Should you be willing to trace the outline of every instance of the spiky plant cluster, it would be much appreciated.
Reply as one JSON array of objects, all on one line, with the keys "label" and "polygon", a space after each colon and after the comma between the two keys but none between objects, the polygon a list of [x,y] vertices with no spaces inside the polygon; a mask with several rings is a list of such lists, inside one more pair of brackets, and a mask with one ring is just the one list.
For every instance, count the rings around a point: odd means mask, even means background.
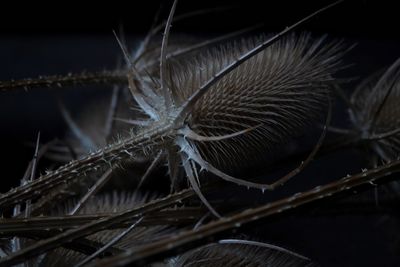
[{"label": "spiky plant cluster", "polygon": [[127,53],[120,42],[128,64],[128,83],[133,97],[143,113],[148,116],[148,120],[131,121],[143,127],[133,128],[131,134],[77,161],[73,161],[37,179],[25,188],[18,188],[3,196],[0,205],[15,204],[24,195],[30,199],[40,192],[35,188],[41,188],[41,193],[52,189],[61,183],[72,181],[89,173],[119,164],[125,160],[140,161],[154,158],[152,166],[163,160],[167,162],[172,186],[177,181],[181,164],[190,183],[213,214],[219,217],[217,213],[200,193],[198,173],[203,169],[227,181],[249,187],[265,190],[271,190],[286,181],[288,177],[270,184],[256,183],[236,178],[220,170],[219,165],[235,166],[239,164],[241,157],[257,156],[265,149],[278,144],[297,127],[301,126],[314,117],[322,104],[332,74],[337,68],[337,63],[340,58],[339,45],[326,45],[321,48],[322,40],[312,41],[307,34],[299,37],[291,36],[274,42],[274,37],[240,41],[230,45],[215,48],[176,63],[167,57],[169,30],[176,6],[175,1],[166,25],[160,53],[159,75],[146,77],[142,74]]},{"label": "spiky plant cluster", "polygon": [[[331,75],[337,70],[337,65],[340,58],[340,44],[325,44],[322,39],[313,40],[307,33],[299,36],[292,35],[279,41],[248,60],[222,78],[205,93],[192,108],[180,130],[187,142],[182,139],[177,143],[188,157],[202,168],[207,169],[193,154],[198,150],[204,159],[216,166],[231,170],[236,167],[242,168],[245,163],[241,159],[246,158],[253,162],[260,160],[266,151],[271,151],[274,146],[280,144],[297,130],[297,134],[308,123],[323,111],[322,106],[327,103],[329,82],[333,79]],[[179,66],[170,68],[173,72],[170,83],[174,91],[176,105],[180,106],[204,84],[225,67],[267,39],[266,37],[243,40],[210,50]]]},{"label": "spiky plant cluster", "polygon": [[[375,185],[376,181],[400,170],[400,161],[396,160],[399,147],[399,125],[397,101],[399,91],[399,59],[380,77],[374,76],[361,84],[353,94],[349,102],[350,118],[356,129],[357,140],[366,140],[370,146],[387,164],[352,175],[344,175],[341,179],[247,209],[240,199],[237,209],[223,197],[230,186],[239,185],[259,191],[274,190],[302,171],[315,157],[323,143],[331,116],[332,88],[336,83],[335,76],[342,67],[341,62],[347,51],[346,45],[306,33],[291,33],[301,24],[342,1],[335,2],[315,12],[277,34],[238,38],[245,30],[210,40],[202,41],[190,39],[178,42],[169,37],[177,2],[174,0],[168,19],[151,30],[133,53],[129,52],[123,39],[117,37],[127,66],[115,71],[92,74],[69,75],[0,83],[0,88],[35,87],[41,85],[91,83],[114,83],[110,100],[104,105],[95,104],[103,109],[97,120],[84,116],[75,120],[65,105],[60,102],[60,109],[74,139],[71,146],[48,144],[39,148],[39,137],[35,154],[19,187],[0,195],[1,212],[5,218],[0,221],[0,266],[20,264],[32,266],[122,266],[156,261],[172,252],[179,255],[155,264],[165,266],[315,266],[308,258],[277,246],[248,240],[221,240],[217,243],[210,243],[210,238],[246,224],[367,184]],[[312,149],[300,155],[302,161],[297,168],[285,160],[280,179],[256,181],[243,175],[243,170],[266,163],[270,154],[281,150],[286,144],[314,127],[320,130],[320,137]],[[144,180],[163,165],[167,166],[171,195],[146,198],[140,190]],[[73,160],[36,178],[37,161],[45,155],[58,161]],[[104,185],[116,177],[132,182],[135,192],[110,194]],[[156,34],[164,29],[163,39],[157,39]],[[322,128],[317,126],[322,117],[326,120]],[[120,175],[117,169],[127,169],[126,175]],[[181,190],[182,181],[187,182],[188,188]],[[214,191],[221,193],[218,197],[211,197]]]}]

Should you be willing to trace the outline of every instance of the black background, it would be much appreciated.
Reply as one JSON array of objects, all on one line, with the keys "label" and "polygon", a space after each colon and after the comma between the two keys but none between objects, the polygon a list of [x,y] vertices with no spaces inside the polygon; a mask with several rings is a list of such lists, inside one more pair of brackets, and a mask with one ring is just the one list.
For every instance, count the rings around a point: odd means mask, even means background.
[{"label": "black background", "polygon": [[[161,17],[166,18],[172,1],[148,0],[146,1],[129,1],[122,3],[117,1],[101,3],[58,1],[50,3],[39,1],[32,3],[15,2],[2,4],[2,13],[0,17],[0,32],[13,34],[18,33],[35,35],[39,33],[50,34],[70,33],[95,34],[110,34],[111,29],[117,29],[121,23],[128,33],[145,33],[153,20],[154,16],[161,7]],[[177,14],[195,10],[219,7],[228,9],[227,10],[201,17],[197,17],[174,26],[183,32],[214,32],[219,33],[235,30],[256,22],[264,22],[267,29],[277,31],[319,8],[320,8],[334,1],[257,1],[253,0],[217,1],[208,0],[198,1],[179,1],[177,9]],[[398,10],[394,1],[388,1],[354,0],[356,1],[346,1],[334,9],[319,16],[302,28],[325,33],[335,33],[348,36],[373,38],[384,37],[397,39],[396,35]]]},{"label": "black background", "polygon": [[[0,79],[5,80],[88,70],[98,70],[114,68],[121,53],[111,31],[123,26],[129,41],[133,43],[148,30],[159,7],[161,1],[138,1],[95,3],[85,6],[81,3],[55,1],[51,3],[15,3],[1,8],[0,25]],[[399,229],[399,213],[395,214],[346,214],[321,217],[297,217],[281,218],[261,226],[266,240],[293,248],[325,266],[396,266],[400,260],[398,233]],[[55,137],[62,138],[66,127],[58,111],[55,99],[62,97],[71,110],[77,110],[91,99],[94,92],[88,89],[77,88],[70,90],[65,88],[56,92],[50,89],[41,89],[24,92],[3,93],[0,97],[0,118],[1,174],[0,191],[4,192],[11,186],[16,185],[34,151],[27,143],[35,141],[37,132],[41,130],[43,143]],[[309,31],[317,35],[328,33],[331,38],[344,38],[348,44],[359,43],[346,58],[346,63],[353,64],[342,77],[363,77],[392,63],[400,56],[398,21],[398,9],[394,3],[382,1],[346,1],[340,5],[320,15],[301,27],[301,31]],[[233,7],[226,10],[197,17],[173,25],[171,34],[182,33],[206,36],[223,34],[260,23],[264,24],[263,31],[276,32],[332,1],[281,1],[273,3],[269,1],[185,1],[178,2],[177,14],[203,9],[218,7]],[[346,163],[336,159],[323,163],[332,170],[319,170],[314,173],[314,177],[325,175],[340,177],[348,170],[355,171],[361,167],[360,160],[348,157]],[[172,1],[162,1],[161,17],[166,18]],[[346,125],[347,119],[343,115],[336,118],[336,123]],[[390,216],[390,221],[384,224],[378,223]],[[343,168],[346,164],[350,165],[349,169]]]}]

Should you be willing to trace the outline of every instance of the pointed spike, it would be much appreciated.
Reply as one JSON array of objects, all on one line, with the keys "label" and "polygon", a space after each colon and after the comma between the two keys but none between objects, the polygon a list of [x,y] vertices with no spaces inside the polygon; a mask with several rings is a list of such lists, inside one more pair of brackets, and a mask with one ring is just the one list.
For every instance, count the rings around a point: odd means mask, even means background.
[{"label": "pointed spike", "polygon": [[119,118],[115,117],[114,120],[118,121],[132,125],[139,126],[146,126],[150,125],[151,121],[141,120],[135,120]]},{"label": "pointed spike", "polygon": [[126,64],[130,67],[132,67],[132,62],[128,52],[115,31],[116,30],[112,30],[113,33],[115,38],[116,38],[118,44],[123,53]]},{"label": "pointed spike", "polygon": [[186,156],[182,155],[181,156],[182,162],[187,162],[183,164],[184,169],[187,175],[189,182],[196,193],[205,206],[207,207],[212,214],[218,218],[222,218],[222,216],[215,210],[204,196],[201,191],[199,186],[196,181],[198,177],[195,177],[195,172],[193,172],[192,165],[191,167],[189,160],[188,162]]},{"label": "pointed spike", "polygon": [[136,188],[136,190],[139,190],[142,185],[146,179],[147,178],[148,178],[150,174],[154,171],[161,160],[162,158],[163,150],[160,150],[157,154],[156,156],[149,166],[146,170],[144,174],[142,176]]},{"label": "pointed spike", "polygon": [[164,95],[164,99],[166,108],[168,110],[172,103],[171,93],[169,91],[167,87],[166,82],[167,68],[166,70],[167,64],[166,60],[167,61],[166,57],[168,42],[170,31],[172,21],[176,8],[176,7],[178,0],[174,0],[168,19],[165,27],[164,34],[161,47],[160,66],[160,75],[161,89]]},{"label": "pointed spike", "polygon": [[224,135],[218,136],[203,136],[198,134],[192,130],[187,126],[184,128],[179,130],[178,133],[182,134],[185,139],[189,138],[190,139],[197,141],[219,141],[239,136],[249,132],[263,125],[259,123],[259,125],[235,132],[231,134]]},{"label": "pointed spike", "polygon": [[62,116],[67,124],[72,133],[73,133],[83,147],[87,150],[91,150],[96,148],[97,147],[91,138],[85,134],[72,118],[69,112],[61,101],[58,102],[58,103]]}]

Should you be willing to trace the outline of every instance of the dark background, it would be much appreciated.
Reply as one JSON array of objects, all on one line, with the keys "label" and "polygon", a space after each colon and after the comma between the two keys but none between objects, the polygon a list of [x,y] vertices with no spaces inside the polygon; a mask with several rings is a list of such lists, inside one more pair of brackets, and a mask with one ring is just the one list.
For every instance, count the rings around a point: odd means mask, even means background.
[{"label": "dark background", "polygon": [[[3,4],[0,19],[0,29],[2,33],[18,33],[35,35],[39,33],[52,34],[80,33],[85,34],[110,34],[111,29],[117,29],[121,23],[128,33],[145,33],[153,20],[154,16],[161,7],[161,17],[166,18],[172,1],[148,0],[146,1],[129,1],[123,4],[117,1],[101,3],[89,4],[60,1],[49,3],[42,1],[36,1],[32,3],[24,3],[18,2]],[[334,1],[285,1],[225,0],[215,1],[211,0],[195,1],[182,0],[178,2],[177,14],[203,9],[216,8],[226,8],[228,10],[195,18],[173,26],[181,31],[188,32],[213,32],[217,33],[233,31],[258,22],[264,22],[267,29],[276,31]],[[355,1],[346,1],[332,10],[319,16],[302,28],[325,33],[335,33],[346,36],[371,38],[384,37],[397,39],[396,35],[397,23],[397,11],[396,2],[390,1],[353,0]]]},{"label": "dark background", "polygon": [[[0,19],[0,80],[6,80],[72,72],[90,71],[114,68],[121,52],[111,32],[118,29],[123,24],[131,49],[139,38],[145,34],[162,2],[161,19],[166,18],[172,1],[148,1],[143,2],[137,1],[98,3],[86,6],[81,3],[62,1],[30,4],[20,3],[2,7]],[[398,208],[396,213],[365,212],[322,215],[291,215],[257,226],[267,242],[289,247],[317,261],[323,266],[397,266],[400,261],[399,218]],[[88,88],[40,89],[3,93],[0,97],[0,124],[1,170],[0,192],[7,191],[10,186],[16,186],[34,152],[31,144],[40,130],[43,143],[55,137],[63,138],[66,126],[58,110],[56,100],[62,98],[73,112],[78,111],[97,94],[108,94],[108,89],[100,86],[94,90]],[[348,44],[358,44],[345,58],[346,64],[352,64],[342,76],[348,78],[364,77],[391,64],[399,57],[398,8],[388,1],[346,1],[340,5],[318,16],[300,28],[299,31],[309,31],[317,35],[327,34],[332,38],[345,39]],[[180,14],[195,10],[226,6],[227,10],[195,17],[173,25],[171,35],[184,33],[208,37],[227,33],[260,23],[264,23],[263,32],[276,32],[332,1],[281,1],[273,3],[269,1],[179,1],[176,13]],[[310,172],[314,177],[342,177],[347,171],[358,172],[362,166],[361,156],[357,154],[342,158],[326,159],[317,170]],[[347,120],[345,112],[335,118],[335,123],[347,126]],[[347,90],[351,91],[353,83],[348,83]],[[325,182],[322,178],[315,184]]]}]

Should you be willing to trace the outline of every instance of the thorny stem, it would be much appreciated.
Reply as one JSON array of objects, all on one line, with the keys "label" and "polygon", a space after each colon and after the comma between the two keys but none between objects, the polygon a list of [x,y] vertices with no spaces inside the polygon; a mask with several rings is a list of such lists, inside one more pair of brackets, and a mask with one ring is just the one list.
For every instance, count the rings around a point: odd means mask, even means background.
[{"label": "thorny stem", "polygon": [[[369,183],[372,184],[379,179],[400,171],[400,160],[395,161],[368,171],[364,171],[352,176],[347,176],[323,186],[318,186],[308,191],[295,194],[291,196],[259,207],[254,209],[249,209],[229,217],[224,218],[174,236],[165,238],[153,243],[108,259],[97,262],[95,266],[118,266],[125,265],[139,261],[142,262],[162,253],[170,252],[175,249],[180,248],[189,249],[194,243],[207,242],[209,237],[221,232],[240,227],[241,225],[292,209],[297,207],[320,199],[327,198],[342,192],[353,189],[358,186]],[[156,200],[143,206],[108,218],[104,218],[84,225],[79,228],[70,230],[51,238],[39,242],[32,246],[28,247],[1,260],[0,261],[0,266],[5,266],[22,262],[28,258],[38,255],[58,246],[76,239],[110,227],[136,217],[153,211],[158,210],[194,195],[194,190],[185,190],[181,192],[162,199]]]},{"label": "thorny stem", "polygon": [[49,76],[40,76],[34,79],[26,79],[18,80],[0,81],[0,91],[10,91],[22,88],[26,90],[37,87],[60,87],[76,85],[103,84],[127,84],[126,73],[125,71],[104,71],[100,72],[85,72],[78,74],[59,75]]},{"label": "thorny stem", "polygon": [[[105,218],[110,218],[116,215],[116,213],[109,212],[111,213],[72,215],[47,217],[43,216],[27,218],[6,218],[0,220],[0,238],[14,236],[21,236],[23,237],[34,232],[38,233],[42,231],[47,233],[53,231],[64,231],[72,228],[76,228],[88,223]],[[171,209],[166,209],[153,214],[150,214],[144,218],[140,225],[142,226],[157,225],[170,225],[196,221],[203,216],[206,211],[202,208],[187,208]],[[113,226],[113,228],[123,228],[132,223],[129,219],[128,221]]]},{"label": "thorny stem", "polygon": [[113,266],[122,266],[131,265],[139,262],[142,264],[147,261],[156,260],[158,256],[163,255],[169,252],[175,251],[179,248],[180,252],[190,249],[194,244],[198,245],[202,243],[208,242],[213,235],[236,228],[240,227],[244,224],[251,222],[292,209],[305,204],[329,197],[364,184],[370,183],[372,184],[379,179],[400,171],[400,160],[398,160],[374,169],[356,174],[352,176],[347,176],[326,185],[316,187],[308,191],[302,192],[280,200],[266,204],[254,209],[249,209],[230,217],[226,217],[197,228],[185,231],[181,233],[160,240],[136,249],[133,249],[113,257],[98,261],[89,266],[100,266],[104,267]]},{"label": "thorny stem", "polygon": [[[113,71],[105,70],[107,71],[96,72],[70,73],[66,75],[40,76],[37,78],[33,78],[17,80],[0,81],[0,91],[11,91],[22,88],[26,90],[33,88],[48,87],[48,88],[57,87],[62,87],[78,85],[103,84],[108,84],[112,85],[121,84],[126,85],[127,81],[126,77],[127,71],[122,69],[118,69]],[[166,59],[181,56],[197,49],[200,49],[208,45],[217,43],[240,35],[241,34],[251,31],[260,27],[260,25],[254,25],[256,26],[246,28],[220,37],[202,42],[198,44],[181,49],[177,51],[166,54]],[[159,61],[151,61],[144,66],[145,69]]]},{"label": "thorny stem", "polygon": [[84,158],[73,161],[47,174],[40,177],[29,184],[15,188],[6,193],[0,195],[0,211],[22,202],[26,200],[35,198],[44,194],[50,190],[62,184],[65,184],[75,179],[103,168],[108,165],[112,167],[117,163],[127,159],[134,159],[134,157],[142,154],[145,147],[149,147],[157,143],[163,138],[163,134],[169,130],[169,126],[161,126],[141,132],[129,138],[121,140],[105,148],[90,154]]}]

